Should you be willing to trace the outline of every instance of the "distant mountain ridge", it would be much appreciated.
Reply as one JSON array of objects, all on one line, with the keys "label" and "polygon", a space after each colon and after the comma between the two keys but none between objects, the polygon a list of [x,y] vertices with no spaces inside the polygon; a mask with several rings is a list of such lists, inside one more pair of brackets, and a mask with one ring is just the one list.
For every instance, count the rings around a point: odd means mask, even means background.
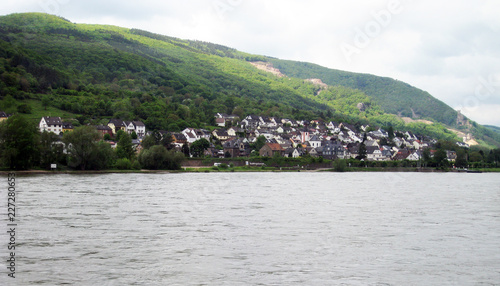
[{"label": "distant mountain ridge", "polygon": [[[245,53],[224,46],[198,41],[183,40],[136,29],[129,29],[113,26],[70,23],[67,19],[41,13],[26,13],[0,16],[0,84],[1,108],[7,109],[24,104],[33,109],[33,118],[42,112],[42,101],[49,104],[43,108],[78,118],[83,122],[114,117],[133,120],[143,120],[150,129],[170,129],[174,131],[189,126],[194,127],[212,123],[215,112],[235,113],[239,115],[258,114],[267,116],[345,121],[361,125],[390,126],[440,138],[456,138],[454,133],[446,129],[444,125],[472,134],[487,145],[499,145],[500,135],[473,122],[467,126],[456,126],[457,112],[428,93],[397,80],[365,74],[358,74],[325,68],[314,64],[290,61]],[[429,120],[435,124],[427,124],[416,121],[406,124],[400,117]]]},{"label": "distant mountain ridge", "polygon": [[496,126],[489,125],[485,125],[483,126],[494,131],[495,132],[500,134],[500,127]]}]

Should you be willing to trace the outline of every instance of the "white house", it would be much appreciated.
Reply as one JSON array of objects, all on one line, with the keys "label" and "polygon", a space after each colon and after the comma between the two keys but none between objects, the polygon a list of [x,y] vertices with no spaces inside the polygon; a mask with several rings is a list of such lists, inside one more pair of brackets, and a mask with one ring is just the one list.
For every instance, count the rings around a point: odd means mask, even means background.
[{"label": "white house", "polygon": [[407,157],[408,160],[413,161],[418,161],[422,159],[421,153],[418,150],[414,152]]},{"label": "white house", "polygon": [[353,133],[355,134],[350,134],[350,138],[351,138],[353,142],[359,142],[359,143],[363,142],[363,138],[362,140],[358,135],[358,134]]},{"label": "white house", "polygon": [[135,131],[139,138],[143,138],[145,136],[146,132],[146,127],[144,123],[140,121],[133,121],[134,127],[135,127]]},{"label": "white house", "polygon": [[366,147],[367,153],[367,159],[370,161],[382,161],[387,160],[390,159],[385,156],[380,148],[376,146],[368,146]]},{"label": "white house", "polygon": [[141,138],[145,136],[146,132],[145,124],[143,122],[139,121],[132,121],[130,122],[125,122],[126,128],[126,130],[128,134],[133,134],[131,133],[135,132],[139,138]]},{"label": "white house", "polygon": [[297,158],[301,156],[301,152],[296,148],[288,148],[285,152],[285,157],[293,158]]},{"label": "white house", "polygon": [[63,132],[63,123],[60,117],[42,117],[39,124],[39,128],[40,132],[45,132],[43,131],[52,132],[59,135],[59,134]]},{"label": "white house", "polygon": [[234,127],[232,127],[228,129],[227,132],[230,137],[236,137],[238,132],[238,130]]},{"label": "white house", "polygon": [[319,136],[315,135],[308,141],[311,147],[316,148],[321,147],[321,144],[322,142]]},{"label": "white house", "polygon": [[189,144],[190,144],[200,139],[196,132],[193,128],[186,128],[186,129],[182,131],[182,133],[186,138]]},{"label": "white house", "polygon": [[216,118],[215,121],[217,126],[221,127],[225,127],[226,123],[226,119],[224,118]]}]

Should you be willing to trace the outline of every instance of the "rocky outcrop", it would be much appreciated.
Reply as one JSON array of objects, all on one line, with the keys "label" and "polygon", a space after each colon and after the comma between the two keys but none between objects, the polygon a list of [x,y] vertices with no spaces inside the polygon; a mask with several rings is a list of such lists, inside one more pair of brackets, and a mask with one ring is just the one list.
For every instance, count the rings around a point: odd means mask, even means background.
[{"label": "rocky outcrop", "polygon": [[308,79],[305,81],[309,82],[313,83],[313,84],[318,86],[322,88],[323,89],[329,88],[328,87],[328,85],[324,83],[321,79]]},{"label": "rocky outcrop", "polygon": [[281,71],[273,66],[273,64],[268,62],[251,62],[251,64],[255,67],[259,69],[273,74],[279,77],[285,77],[285,75],[281,73]]}]

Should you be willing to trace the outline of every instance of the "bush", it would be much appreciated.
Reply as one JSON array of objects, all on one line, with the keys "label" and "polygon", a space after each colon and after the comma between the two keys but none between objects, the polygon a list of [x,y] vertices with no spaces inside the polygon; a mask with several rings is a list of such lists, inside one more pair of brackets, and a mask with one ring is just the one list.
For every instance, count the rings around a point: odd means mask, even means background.
[{"label": "bush", "polygon": [[166,168],[167,151],[164,147],[159,145],[155,145],[149,149],[144,150],[140,153],[138,158],[139,162],[144,168],[153,170]]},{"label": "bush", "polygon": [[345,172],[346,170],[346,162],[345,160],[337,159],[333,162],[333,167],[336,172]]},{"label": "bush", "polygon": [[135,170],[141,170],[141,166],[138,160],[135,160],[132,164],[132,169]]},{"label": "bush", "polygon": [[138,159],[141,166],[147,169],[155,170],[160,169],[178,170],[181,168],[181,164],[184,159],[184,154],[172,151],[167,151],[166,148],[160,145],[156,145],[148,149],[142,151],[139,155]]},{"label": "bush", "polygon": [[132,164],[129,159],[125,158],[121,158],[123,159],[118,159],[115,164],[115,167],[120,170],[128,170],[132,169]]}]

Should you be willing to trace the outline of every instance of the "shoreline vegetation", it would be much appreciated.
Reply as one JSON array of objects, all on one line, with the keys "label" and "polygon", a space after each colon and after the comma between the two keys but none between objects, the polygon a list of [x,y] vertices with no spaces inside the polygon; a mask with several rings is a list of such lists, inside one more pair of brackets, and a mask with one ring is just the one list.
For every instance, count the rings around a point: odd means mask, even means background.
[{"label": "shoreline vegetation", "polygon": [[138,170],[120,170],[116,169],[104,170],[43,170],[39,169],[15,171],[4,170],[0,170],[0,175],[6,175],[9,173],[15,173],[18,175],[50,175],[65,174],[72,175],[127,174],[169,174],[192,173],[235,173],[260,173],[277,172],[281,173],[298,172],[317,172],[348,173],[387,172],[400,173],[500,173],[500,168],[457,169],[446,169],[406,167],[348,167],[342,171],[335,170],[335,168],[317,168],[313,169],[303,168],[275,167],[221,167],[212,167],[208,166],[196,167],[183,167],[178,170],[148,170],[144,169]]}]

